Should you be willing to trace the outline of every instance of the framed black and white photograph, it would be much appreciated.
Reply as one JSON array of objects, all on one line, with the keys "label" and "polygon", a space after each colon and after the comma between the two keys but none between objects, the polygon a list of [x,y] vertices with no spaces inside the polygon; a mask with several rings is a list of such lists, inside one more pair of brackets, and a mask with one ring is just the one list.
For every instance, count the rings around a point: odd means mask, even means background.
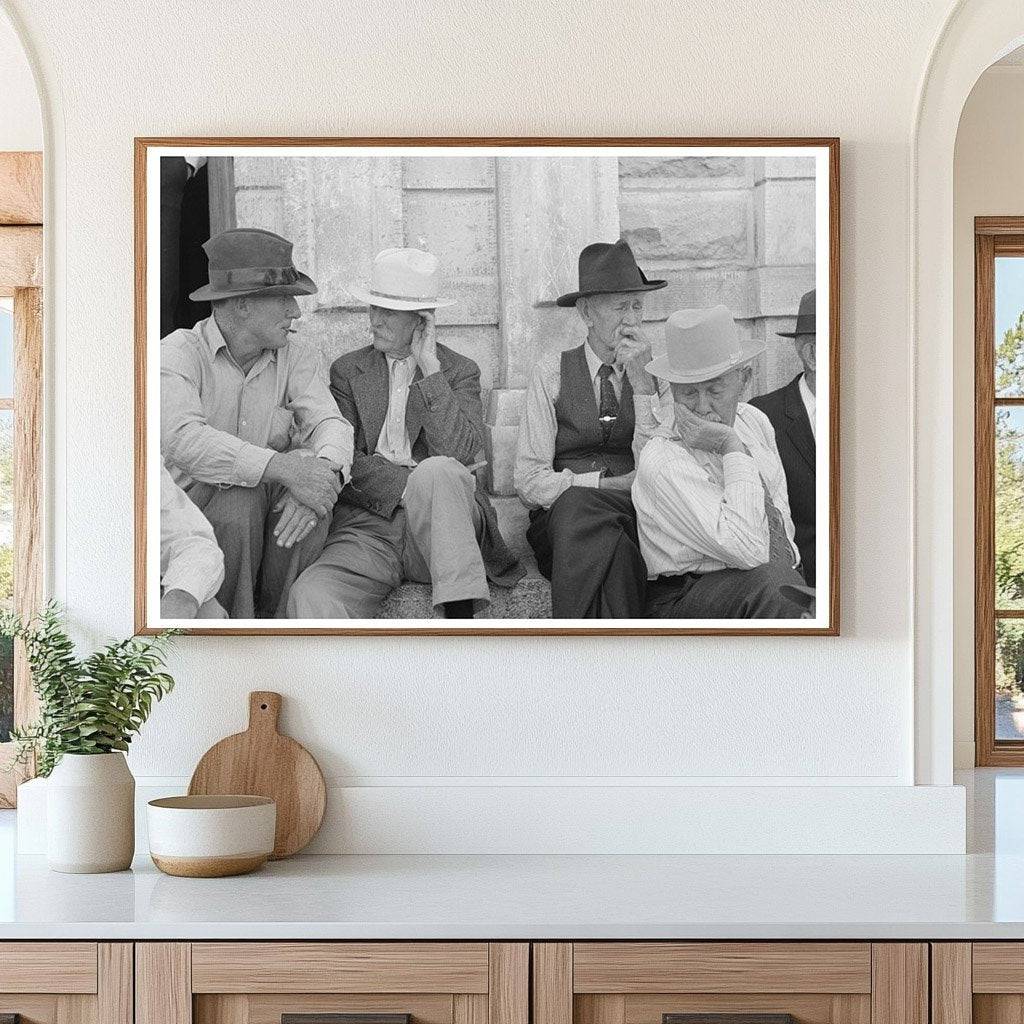
[{"label": "framed black and white photograph", "polygon": [[839,143],[834,139],[136,139],[136,627],[141,633],[176,627],[199,633],[478,634],[838,634],[838,405]]}]

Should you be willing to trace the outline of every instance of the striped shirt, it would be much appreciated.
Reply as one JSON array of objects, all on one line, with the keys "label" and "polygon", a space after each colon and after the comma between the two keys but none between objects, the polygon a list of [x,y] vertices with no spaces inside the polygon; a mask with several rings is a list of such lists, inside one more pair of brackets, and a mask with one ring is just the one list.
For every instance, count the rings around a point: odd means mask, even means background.
[{"label": "striped shirt", "polygon": [[769,562],[770,530],[765,508],[766,487],[780,514],[793,552],[793,565],[799,558],[788,500],[786,478],[776,445],[774,431],[766,415],[743,402],[738,406],[734,430],[751,454],[733,453],[723,456],[684,447],[672,428],[665,428],[648,442],[639,458],[632,496],[636,511],[641,551],[647,565],[649,578],[691,572],[706,573],[729,568],[750,569]]}]

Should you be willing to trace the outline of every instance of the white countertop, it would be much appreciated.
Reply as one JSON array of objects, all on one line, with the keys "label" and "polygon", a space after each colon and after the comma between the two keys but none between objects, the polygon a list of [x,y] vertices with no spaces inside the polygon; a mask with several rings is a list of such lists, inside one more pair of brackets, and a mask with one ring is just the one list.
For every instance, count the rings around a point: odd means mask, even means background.
[{"label": "white countertop", "polygon": [[132,872],[97,876],[58,875],[47,870],[43,857],[20,858],[12,875],[0,881],[0,938],[183,939],[619,939],[864,938],[895,939],[1024,938],[1024,856],[973,855],[876,857],[534,856],[401,856],[301,857],[268,865],[259,873],[234,879],[190,880],[167,877],[140,860]]}]

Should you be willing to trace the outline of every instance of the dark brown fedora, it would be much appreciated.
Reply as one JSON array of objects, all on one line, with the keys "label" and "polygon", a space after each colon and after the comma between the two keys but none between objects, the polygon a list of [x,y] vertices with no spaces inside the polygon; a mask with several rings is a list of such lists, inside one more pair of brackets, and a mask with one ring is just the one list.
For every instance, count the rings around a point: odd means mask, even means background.
[{"label": "dark brown fedora", "polygon": [[626,241],[620,238],[616,243],[594,243],[585,247],[579,255],[579,290],[562,295],[556,300],[558,305],[564,307],[573,306],[579,298],[599,294],[626,292],[645,292],[667,287],[667,280],[648,280],[637,265],[632,250]]},{"label": "dark brown fedora", "polygon": [[193,301],[208,301],[250,295],[309,295],[317,293],[317,286],[308,276],[296,270],[292,258],[293,243],[278,235],[263,229],[240,228],[227,230],[210,238],[203,246],[209,261],[209,283],[189,294]]},{"label": "dark brown fedora", "polygon": [[803,295],[800,302],[795,330],[791,332],[778,332],[778,336],[792,338],[806,334],[816,334],[816,290],[813,289]]}]

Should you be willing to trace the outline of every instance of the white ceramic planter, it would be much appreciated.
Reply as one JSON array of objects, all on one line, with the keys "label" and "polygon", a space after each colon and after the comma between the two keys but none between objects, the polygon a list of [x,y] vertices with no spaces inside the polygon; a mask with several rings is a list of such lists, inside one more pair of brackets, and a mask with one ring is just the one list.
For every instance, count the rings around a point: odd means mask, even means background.
[{"label": "white ceramic planter", "polygon": [[47,780],[47,862],[51,870],[70,873],[99,873],[125,870],[130,866],[134,853],[134,803],[135,781],[121,752],[91,755],[64,755]]}]

